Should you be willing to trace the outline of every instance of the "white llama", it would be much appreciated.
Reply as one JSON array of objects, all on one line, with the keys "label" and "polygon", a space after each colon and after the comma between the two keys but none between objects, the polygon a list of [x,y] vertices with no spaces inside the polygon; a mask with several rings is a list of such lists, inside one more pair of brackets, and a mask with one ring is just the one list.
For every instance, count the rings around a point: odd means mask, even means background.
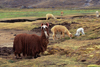
[{"label": "white llama", "polygon": [[99,13],[100,12],[96,11],[96,17],[99,17]]},{"label": "white llama", "polygon": [[76,32],[75,36],[80,36],[80,32],[83,34],[81,35],[85,35],[84,30],[83,28],[78,28]]}]

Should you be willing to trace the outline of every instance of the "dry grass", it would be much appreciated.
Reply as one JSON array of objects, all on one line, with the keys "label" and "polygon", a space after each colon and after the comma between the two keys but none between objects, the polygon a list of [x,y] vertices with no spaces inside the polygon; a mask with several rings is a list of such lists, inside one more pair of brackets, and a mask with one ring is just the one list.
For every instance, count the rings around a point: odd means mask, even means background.
[{"label": "dry grass", "polygon": [[[14,67],[18,66],[19,67],[24,67],[22,66],[27,67],[74,67],[72,66],[77,67],[87,67],[87,66],[91,67],[90,63],[91,64],[94,64],[96,62],[100,55],[98,52],[99,49],[100,51],[100,39],[95,39],[99,37],[100,37],[100,35],[98,34],[100,34],[99,30],[100,26],[99,27],[100,23],[100,19],[98,18],[75,18],[73,19],[58,19],[56,20],[52,19],[48,20],[44,20],[29,22],[22,22],[18,23],[20,22],[12,23],[0,23],[0,29],[6,29],[23,30],[30,30],[36,27],[39,27],[41,22],[45,23],[47,22],[55,24],[64,23],[62,22],[70,23],[71,25],[70,30],[70,31],[73,35],[76,33],[76,29],[80,27],[83,27],[85,30],[86,35],[85,36],[81,36],[77,37],[74,36],[73,39],[69,40],[66,36],[65,39],[67,40],[63,40],[65,41],[59,43],[58,40],[57,43],[52,44],[48,46],[47,52],[45,53],[40,57],[36,59],[17,59],[19,60],[13,59],[13,57],[9,59],[0,58],[0,67]],[[86,50],[82,50],[79,48],[83,48],[83,46],[85,46],[85,48],[83,49],[87,49]],[[81,62],[83,59],[88,60],[85,62]],[[79,24],[71,24],[73,22],[77,23]],[[82,54],[86,54],[89,56],[87,56]],[[93,46],[88,46],[89,44]],[[53,41],[51,42],[56,42],[54,41]],[[51,49],[48,48],[53,48]],[[87,53],[84,53],[85,52]],[[78,55],[79,54],[81,55]],[[95,61],[92,61],[93,60]]]},{"label": "dry grass", "polygon": [[[32,30],[32,29],[40,26],[41,25],[37,25],[37,23],[41,23],[41,21],[31,22],[25,21],[27,22],[21,22],[9,23],[0,23],[0,29],[6,29],[19,30]],[[36,24],[32,24],[35,23],[36,23]]]}]

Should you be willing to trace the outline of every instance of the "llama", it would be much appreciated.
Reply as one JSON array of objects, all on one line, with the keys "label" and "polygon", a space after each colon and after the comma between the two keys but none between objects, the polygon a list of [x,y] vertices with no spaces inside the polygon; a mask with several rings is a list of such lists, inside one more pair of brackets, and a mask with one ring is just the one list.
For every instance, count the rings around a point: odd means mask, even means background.
[{"label": "llama", "polygon": [[99,15],[99,12],[97,10],[96,12],[96,16],[98,19]]},{"label": "llama", "polygon": [[65,37],[65,32],[70,38],[71,40],[73,36],[72,35],[66,27],[61,25],[56,25],[51,28],[51,32],[53,33],[52,38],[53,36],[53,40],[55,40],[57,32],[61,32],[62,36],[61,34],[61,38],[64,37]]},{"label": "llama", "polygon": [[63,11],[61,11],[61,16],[63,16]]},{"label": "llama", "polygon": [[85,35],[84,30],[83,28],[78,28],[76,32],[75,36],[80,36],[80,32],[83,34],[81,35]]},{"label": "llama", "polygon": [[14,53],[16,58],[22,58],[20,54],[22,53],[24,57],[25,56],[27,55],[28,56],[32,56],[33,58],[33,55],[35,59],[36,58],[38,57],[40,52],[44,53],[42,52],[46,51],[47,47],[47,45],[49,42],[49,24],[48,23],[44,24],[42,22],[41,27],[41,36],[39,36],[35,34],[19,34],[15,37],[13,47]]},{"label": "llama", "polygon": [[48,20],[50,18],[56,19],[53,14],[46,14],[46,20]]}]

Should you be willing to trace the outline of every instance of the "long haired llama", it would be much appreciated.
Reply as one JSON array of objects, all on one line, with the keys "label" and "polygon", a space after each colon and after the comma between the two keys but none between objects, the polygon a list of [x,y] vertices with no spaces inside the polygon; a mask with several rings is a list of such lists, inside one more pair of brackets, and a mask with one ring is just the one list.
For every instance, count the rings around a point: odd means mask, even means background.
[{"label": "long haired llama", "polygon": [[70,38],[70,40],[73,36],[65,26],[60,25],[56,25],[51,28],[51,32],[53,33],[52,38],[53,36],[53,40],[55,40],[57,32],[61,32],[62,36],[61,34],[61,38],[64,37],[65,37],[65,32]]},{"label": "long haired llama", "polygon": [[50,18],[56,19],[54,15],[52,14],[46,14],[46,20],[48,20]]},{"label": "long haired llama", "polygon": [[41,36],[39,36],[35,34],[19,34],[15,37],[13,47],[14,53],[16,58],[21,58],[20,54],[22,53],[24,57],[25,56],[31,56],[35,58],[37,58],[39,55],[39,53],[46,51],[47,47],[47,45],[49,42],[49,24],[48,23],[44,24],[42,22],[41,27]]},{"label": "long haired llama", "polygon": [[78,28],[76,32],[75,36],[80,36],[80,32],[83,34],[81,35],[85,35],[84,30],[83,28]]}]

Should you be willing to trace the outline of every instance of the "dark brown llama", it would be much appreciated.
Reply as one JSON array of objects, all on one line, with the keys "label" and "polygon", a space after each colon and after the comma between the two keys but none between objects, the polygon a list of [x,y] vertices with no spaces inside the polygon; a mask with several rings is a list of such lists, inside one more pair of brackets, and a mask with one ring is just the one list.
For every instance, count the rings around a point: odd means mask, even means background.
[{"label": "dark brown llama", "polygon": [[41,51],[42,52],[46,51],[47,47],[47,45],[49,42],[49,25],[47,22],[44,26],[43,22],[41,25],[41,36],[39,36],[35,34],[20,34],[15,37],[13,47],[14,53],[17,59],[18,57],[21,58],[20,54],[23,53],[23,56],[27,56],[25,55],[30,56],[34,56],[35,59]]}]

